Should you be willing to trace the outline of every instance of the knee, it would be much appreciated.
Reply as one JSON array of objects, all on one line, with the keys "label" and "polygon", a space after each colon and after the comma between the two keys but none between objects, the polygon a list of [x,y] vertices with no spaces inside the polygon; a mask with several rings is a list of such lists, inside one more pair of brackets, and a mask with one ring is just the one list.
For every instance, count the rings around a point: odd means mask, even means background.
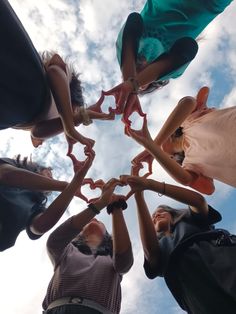
[{"label": "knee", "polygon": [[141,37],[143,30],[143,20],[140,14],[136,12],[132,12],[128,17],[127,19],[125,28],[133,35]]},{"label": "knee", "polygon": [[195,57],[198,51],[198,46],[197,41],[190,37],[184,37],[179,39],[178,39],[171,48],[170,50],[170,54],[174,55],[182,64],[184,64],[193,60]]}]

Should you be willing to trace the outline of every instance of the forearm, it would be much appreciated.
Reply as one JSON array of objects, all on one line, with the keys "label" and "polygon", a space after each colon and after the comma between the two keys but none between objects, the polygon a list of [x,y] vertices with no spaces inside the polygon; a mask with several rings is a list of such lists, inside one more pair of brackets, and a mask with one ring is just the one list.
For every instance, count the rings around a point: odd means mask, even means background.
[{"label": "forearm", "polygon": [[154,140],[155,144],[161,145],[177,130],[186,119],[194,110],[196,107],[196,101],[193,97],[187,96],[180,100],[175,108],[166,120],[158,134]]},{"label": "forearm", "polygon": [[174,160],[167,154],[153,141],[149,141],[145,147],[146,149],[158,162],[169,174],[172,178],[173,178],[178,182],[184,185],[190,185],[194,178],[193,174],[184,169]]},{"label": "forearm", "polygon": [[51,179],[24,169],[19,168],[8,165],[2,165],[0,168],[0,183],[4,185],[26,189],[32,190],[49,191],[63,191],[68,184],[68,182]]},{"label": "forearm", "polygon": [[148,209],[146,203],[144,199],[143,192],[136,192],[135,195],[135,199],[137,206],[138,220],[139,224],[140,234],[142,244],[144,252],[145,258],[151,263],[155,262],[158,257],[159,251],[159,247],[155,229]]},{"label": "forearm", "polygon": [[140,72],[138,74],[136,78],[139,86],[144,86],[156,80],[157,80],[166,74],[167,74],[173,70],[174,69],[173,64],[170,58],[166,57],[167,58],[162,58],[162,59],[156,62],[154,62],[149,65]]},{"label": "forearm", "polygon": [[[73,226],[80,232],[83,228],[91,219],[95,217],[96,213],[89,208],[87,208],[81,212],[73,217]],[[101,211],[106,205],[107,204],[100,199],[93,203],[95,206],[97,210]]]},{"label": "forearm", "polygon": [[66,210],[70,203],[73,197],[78,189],[80,184],[76,175],[73,179],[60,194],[50,205],[44,213],[38,216],[34,219],[31,227],[33,232],[37,234],[42,234],[46,232],[52,228],[59,220]]},{"label": "forearm", "polygon": [[197,212],[205,213],[208,209],[208,207],[207,203],[205,199],[201,194],[191,190],[173,185],[160,182],[150,179],[148,179],[148,189],[158,193],[160,193],[177,201],[195,208]]},{"label": "forearm", "polygon": [[131,245],[130,239],[128,231],[121,208],[112,210],[112,225],[113,245],[113,254],[121,254],[125,252],[129,249],[130,249]]}]

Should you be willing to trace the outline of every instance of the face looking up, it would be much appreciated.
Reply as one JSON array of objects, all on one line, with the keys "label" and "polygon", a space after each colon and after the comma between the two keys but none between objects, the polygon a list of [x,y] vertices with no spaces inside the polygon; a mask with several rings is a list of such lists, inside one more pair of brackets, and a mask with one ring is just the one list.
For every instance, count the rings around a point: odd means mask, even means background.
[{"label": "face looking up", "polygon": [[171,214],[169,212],[165,211],[165,209],[161,207],[160,207],[153,213],[152,218],[152,219],[156,232],[170,232],[172,223],[173,221]]},{"label": "face looking up", "polygon": [[100,245],[104,238],[106,231],[105,225],[101,222],[99,221],[95,218],[93,218],[82,230],[80,234],[81,236],[82,234],[85,238],[86,243],[91,247],[96,247]]}]

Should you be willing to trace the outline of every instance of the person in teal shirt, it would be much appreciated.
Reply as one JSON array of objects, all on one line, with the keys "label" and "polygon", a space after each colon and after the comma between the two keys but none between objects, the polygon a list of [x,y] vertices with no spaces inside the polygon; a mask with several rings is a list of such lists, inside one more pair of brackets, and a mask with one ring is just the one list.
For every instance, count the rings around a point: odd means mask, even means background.
[{"label": "person in teal shirt", "polygon": [[199,35],[213,19],[223,12],[226,7],[233,1],[231,0],[208,0],[190,1],[184,0],[180,1],[172,0],[148,0],[145,4],[140,14],[135,12],[131,13],[128,17],[120,32],[116,43],[117,55],[118,61],[120,65],[124,82],[107,92],[107,94],[116,94],[116,102],[119,112],[124,112],[125,104],[131,103],[135,104],[134,97],[130,94],[133,92],[140,94],[148,93],[168,83],[169,79],[178,77],[183,74],[185,70],[196,55],[198,50],[196,39]]}]

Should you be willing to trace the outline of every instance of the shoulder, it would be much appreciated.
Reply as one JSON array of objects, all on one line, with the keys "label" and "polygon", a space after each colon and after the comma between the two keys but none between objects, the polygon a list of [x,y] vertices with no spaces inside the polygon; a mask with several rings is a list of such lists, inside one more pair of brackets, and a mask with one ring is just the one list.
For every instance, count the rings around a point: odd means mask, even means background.
[{"label": "shoulder", "polygon": [[190,213],[189,217],[190,221],[197,223],[209,225],[213,225],[213,224],[217,223],[222,220],[222,216],[221,215],[218,211],[208,204],[207,205],[207,213],[203,213],[194,211],[189,208],[189,213]]},{"label": "shoulder", "polygon": [[8,165],[17,166],[16,161],[14,159],[6,158],[0,158],[0,167],[3,165]]}]

